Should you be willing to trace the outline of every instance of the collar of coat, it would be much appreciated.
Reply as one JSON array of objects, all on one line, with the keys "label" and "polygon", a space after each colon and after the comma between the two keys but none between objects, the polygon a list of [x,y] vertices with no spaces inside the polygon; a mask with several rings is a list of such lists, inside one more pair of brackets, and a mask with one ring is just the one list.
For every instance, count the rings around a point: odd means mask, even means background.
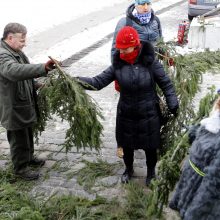
[{"label": "collar of coat", "polygon": [[14,51],[2,38],[1,40],[1,47],[8,51],[14,56],[19,56],[18,52]]},{"label": "collar of coat", "polygon": [[25,54],[21,51],[18,52],[13,50],[3,39],[1,39],[0,48],[2,48],[9,52],[11,54],[19,61],[20,60],[18,60],[20,56],[24,61],[25,63],[29,63],[29,61]]},{"label": "collar of coat", "polygon": [[[141,25],[145,25],[147,24],[142,24],[138,18],[133,15],[133,13],[132,13],[135,8],[135,4],[133,4],[135,3],[131,4],[128,8],[126,12],[126,16],[130,18],[132,20],[136,22],[137,24]],[[153,9],[151,9],[151,16],[150,23],[154,18],[155,17]]]},{"label": "collar of coat", "polygon": [[[142,64],[146,66],[150,66],[154,61],[155,59],[155,55],[154,48],[152,44],[147,42],[143,42],[145,43],[141,43],[141,48],[138,56],[135,62],[135,64],[138,63]],[[122,67],[123,66],[128,64],[128,63],[120,59],[120,55],[119,50],[117,50],[113,57],[113,63],[112,63],[114,67],[115,68],[117,69]]]}]

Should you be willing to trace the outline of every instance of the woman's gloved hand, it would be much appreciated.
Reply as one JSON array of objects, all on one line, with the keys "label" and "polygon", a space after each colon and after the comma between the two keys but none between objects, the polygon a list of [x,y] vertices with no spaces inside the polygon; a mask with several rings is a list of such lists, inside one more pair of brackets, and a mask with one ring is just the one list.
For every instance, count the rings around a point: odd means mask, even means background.
[{"label": "woman's gloved hand", "polygon": [[178,106],[174,108],[169,110],[171,114],[175,115],[173,116],[176,117],[178,116],[178,111],[179,107]]}]

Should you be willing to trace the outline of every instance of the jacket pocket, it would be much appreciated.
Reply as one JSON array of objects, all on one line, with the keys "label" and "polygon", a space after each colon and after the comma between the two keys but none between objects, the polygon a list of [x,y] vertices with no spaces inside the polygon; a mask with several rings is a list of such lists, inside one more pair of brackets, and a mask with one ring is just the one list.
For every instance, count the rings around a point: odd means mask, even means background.
[{"label": "jacket pocket", "polygon": [[28,85],[26,81],[21,81],[17,83],[15,91],[15,99],[17,104],[22,103],[30,103],[30,96],[29,92],[30,93]]},{"label": "jacket pocket", "polygon": [[36,114],[35,107],[32,105],[26,105],[22,106],[13,106],[12,113],[11,111],[10,123],[9,123],[11,128],[14,129],[19,129],[28,125],[36,121]]}]

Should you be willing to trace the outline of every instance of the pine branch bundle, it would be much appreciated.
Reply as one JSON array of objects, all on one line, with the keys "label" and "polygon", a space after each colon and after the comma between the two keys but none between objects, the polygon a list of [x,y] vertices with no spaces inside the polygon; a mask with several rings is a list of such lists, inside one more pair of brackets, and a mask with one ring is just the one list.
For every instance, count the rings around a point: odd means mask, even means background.
[{"label": "pine branch bundle", "polygon": [[53,71],[50,77],[40,91],[38,95],[39,102],[38,103],[40,111],[40,115],[38,123],[36,127],[35,137],[37,138],[40,133],[45,130],[46,121],[51,118],[51,115],[55,114],[63,120],[65,120],[69,123],[69,127],[66,132],[66,136],[65,141],[63,148],[65,148],[67,153],[74,145],[77,149],[81,148],[85,148],[89,147],[91,149],[99,150],[102,143],[100,137],[102,134],[103,127],[98,119],[101,118],[103,119],[100,109],[91,97],[87,94],[78,81],[71,77],[62,70],[57,62],[55,60],[57,69]]},{"label": "pine branch bundle", "polygon": [[162,148],[166,149],[166,148],[174,145],[174,141],[181,133],[183,126],[189,123],[195,116],[194,108],[192,104],[194,98],[196,94],[200,89],[200,85],[202,81],[202,75],[207,71],[211,70],[215,72],[220,70],[220,51],[213,52],[209,51],[204,51],[206,52],[194,53],[185,55],[185,56],[177,54],[173,57],[175,65],[173,69],[171,69],[169,74],[171,78],[176,89],[176,92],[179,100],[180,108],[178,118],[177,120],[171,117],[167,124],[163,127],[161,132],[162,136]]},{"label": "pine branch bundle", "polygon": [[[165,57],[162,61],[175,87],[179,102],[180,105],[178,118],[177,120],[170,116],[167,124],[161,128],[162,146],[162,156],[166,151],[166,149],[174,145],[175,140],[181,133],[182,128],[192,120],[195,116],[194,108],[192,104],[194,98],[196,94],[200,89],[200,85],[202,81],[202,76],[206,71],[211,70],[214,72],[220,71],[220,51],[216,51],[214,52],[208,51],[197,53],[193,53],[185,55],[181,55],[176,52],[173,42],[163,43],[159,42],[159,45],[165,53],[170,55]],[[168,68],[167,62],[169,58],[173,59],[175,64],[173,68]],[[161,91],[157,92],[161,95]]]}]

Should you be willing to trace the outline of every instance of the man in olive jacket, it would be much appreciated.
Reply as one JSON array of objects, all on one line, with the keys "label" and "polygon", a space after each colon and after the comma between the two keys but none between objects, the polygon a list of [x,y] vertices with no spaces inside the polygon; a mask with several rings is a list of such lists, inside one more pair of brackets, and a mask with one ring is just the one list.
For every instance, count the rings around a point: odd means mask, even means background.
[{"label": "man in olive jacket", "polygon": [[21,24],[15,23],[10,23],[5,26],[2,38],[0,44],[0,118],[1,124],[7,131],[7,136],[10,146],[11,156],[15,174],[23,179],[30,180],[36,179],[39,177],[39,173],[31,170],[29,166],[40,166],[44,165],[45,161],[34,157],[34,148],[32,128],[33,124],[37,119],[37,100],[35,84],[33,79],[42,76],[46,76],[48,71],[54,68],[54,63],[50,60],[45,64],[30,64],[28,59],[22,50],[26,43],[26,36],[27,32],[26,27]]}]

